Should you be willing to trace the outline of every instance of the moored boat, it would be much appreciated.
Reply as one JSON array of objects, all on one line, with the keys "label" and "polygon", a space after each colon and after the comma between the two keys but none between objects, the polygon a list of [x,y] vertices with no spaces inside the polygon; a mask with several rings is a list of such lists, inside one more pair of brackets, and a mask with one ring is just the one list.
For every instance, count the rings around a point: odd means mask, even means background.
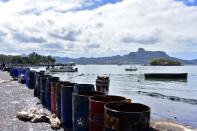
[{"label": "moored boat", "polygon": [[145,79],[187,79],[187,75],[189,74],[185,73],[145,73],[145,75],[144,73]]},{"label": "moored boat", "polygon": [[63,66],[57,67],[47,68],[46,70],[50,72],[78,72],[78,68],[73,68],[73,66],[69,66],[71,65],[67,66]]},{"label": "moored boat", "polygon": [[137,69],[134,64],[134,66],[131,65],[129,68],[125,68],[125,71],[137,71]]}]

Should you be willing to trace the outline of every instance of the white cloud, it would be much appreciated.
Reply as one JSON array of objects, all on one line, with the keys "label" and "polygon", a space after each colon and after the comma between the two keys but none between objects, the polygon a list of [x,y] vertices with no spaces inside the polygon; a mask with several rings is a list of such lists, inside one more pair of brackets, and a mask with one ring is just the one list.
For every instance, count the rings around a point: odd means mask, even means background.
[{"label": "white cloud", "polygon": [[[189,7],[180,2],[172,0],[126,0],[113,4],[107,4],[94,10],[80,10],[85,4],[92,4],[92,2],[88,3],[88,0],[46,0],[32,0],[11,0],[8,2],[0,3],[0,46],[5,48],[0,48],[0,53],[19,54],[35,51],[45,54],[46,51],[51,54],[75,57],[80,56],[103,56],[119,54],[125,54],[131,51],[135,51],[138,47],[143,47],[148,50],[161,50],[169,52],[188,52],[190,51],[197,52],[197,40],[197,22],[197,6]],[[58,48],[54,48],[56,44]]]}]

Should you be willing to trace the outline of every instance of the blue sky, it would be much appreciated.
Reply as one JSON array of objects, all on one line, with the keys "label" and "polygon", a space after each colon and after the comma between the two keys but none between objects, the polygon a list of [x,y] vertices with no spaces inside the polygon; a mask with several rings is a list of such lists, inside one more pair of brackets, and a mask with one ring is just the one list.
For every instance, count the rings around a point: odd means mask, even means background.
[{"label": "blue sky", "polygon": [[98,8],[107,4],[114,4],[121,1],[122,0],[88,0],[86,1],[92,4],[86,4],[81,8],[82,10],[85,9],[92,10]]},{"label": "blue sky", "polygon": [[73,57],[96,57],[129,54],[127,53],[137,51],[138,48],[142,48],[153,51],[164,51],[169,54],[180,58],[189,59],[197,58],[197,21],[197,0],[115,0],[35,0],[0,0],[0,18],[2,18],[0,22],[0,54],[27,54],[34,51],[44,55],[64,56]]},{"label": "blue sky", "polygon": [[0,2],[8,2],[10,0],[0,0]]},{"label": "blue sky", "polygon": [[197,6],[197,0],[176,0],[182,2],[186,5],[189,6]]}]

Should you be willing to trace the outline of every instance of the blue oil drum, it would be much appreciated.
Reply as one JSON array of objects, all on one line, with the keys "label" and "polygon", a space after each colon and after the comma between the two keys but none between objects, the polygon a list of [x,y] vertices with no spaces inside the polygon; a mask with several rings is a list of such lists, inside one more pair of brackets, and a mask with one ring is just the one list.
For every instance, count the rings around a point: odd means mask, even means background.
[{"label": "blue oil drum", "polygon": [[40,96],[40,77],[44,75],[45,72],[43,71],[41,71],[35,74],[36,80],[34,91],[34,96],[39,98]]},{"label": "blue oil drum", "polygon": [[46,91],[45,93],[46,89],[46,83],[47,79],[51,76],[49,75],[44,75],[40,77],[40,100],[43,106],[46,106],[46,102],[45,97]]},{"label": "blue oil drum", "polygon": [[18,68],[18,75],[19,77],[22,73],[22,68]]},{"label": "blue oil drum", "polygon": [[56,103],[57,109],[56,115],[61,119],[61,88],[65,86],[74,86],[74,83],[72,83],[68,81],[59,81],[57,84],[57,93],[56,91],[57,95],[57,96],[56,100],[57,98],[56,102],[57,104]]},{"label": "blue oil drum", "polygon": [[10,67],[10,76],[13,76],[13,71],[14,67]]},{"label": "blue oil drum", "polygon": [[45,97],[46,105],[49,110],[51,110],[51,82],[58,82],[59,81],[59,77],[48,77],[47,81],[46,82],[46,86],[45,90],[46,88],[45,93],[46,91]]},{"label": "blue oil drum", "polygon": [[26,71],[30,71],[30,68],[21,68],[21,74],[24,75],[25,75]]},{"label": "blue oil drum", "polygon": [[73,124],[71,123],[73,123],[72,116],[72,94],[74,90],[74,85],[70,86],[65,86],[61,87],[61,121],[63,128],[72,128]]},{"label": "blue oil drum", "polygon": [[[36,71],[32,73],[32,80],[33,78],[32,83],[33,86],[32,86],[35,91],[36,85],[36,79],[38,72],[37,73]],[[31,87],[30,86],[30,88],[31,88]]]},{"label": "blue oil drum", "polygon": [[17,79],[19,75],[18,72],[18,68],[13,68],[12,71],[12,77],[15,79]]},{"label": "blue oil drum", "polygon": [[90,91],[95,91],[94,85],[92,84],[75,84],[74,89],[75,94],[76,93]]},{"label": "blue oil drum", "polygon": [[29,88],[29,80],[30,82],[29,73],[30,71],[28,69],[25,73],[25,82],[27,87]]},{"label": "blue oil drum", "polygon": [[[35,81],[36,81],[35,77],[35,73],[37,72],[34,71],[26,71],[28,72],[28,76],[26,77],[29,77],[25,79],[28,79],[29,84],[28,82],[28,88],[33,89],[34,89],[35,85]],[[26,82],[26,84],[27,84],[27,83]]]},{"label": "blue oil drum", "polygon": [[75,131],[88,131],[89,129],[89,118],[88,120],[89,114],[89,97],[92,96],[101,95],[105,95],[105,93],[96,91],[85,91],[87,92],[83,92],[76,94],[78,93],[73,93],[73,112],[74,110],[73,114],[74,118],[73,129]]}]

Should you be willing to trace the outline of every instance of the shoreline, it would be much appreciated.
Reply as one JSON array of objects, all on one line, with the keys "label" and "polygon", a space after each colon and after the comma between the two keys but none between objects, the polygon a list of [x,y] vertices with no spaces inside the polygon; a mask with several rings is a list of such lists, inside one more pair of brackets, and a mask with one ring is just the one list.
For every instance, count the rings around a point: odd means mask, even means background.
[{"label": "shoreline", "polygon": [[192,127],[187,125],[178,123],[177,121],[168,120],[162,119],[164,120],[155,120],[151,119],[150,126],[151,124],[151,127],[160,131],[161,129],[161,131],[163,130],[167,131],[165,130],[169,131],[167,130],[174,131],[197,131],[197,128]]},{"label": "shoreline", "polygon": [[[18,131],[16,130],[30,129],[49,130],[51,126],[45,123],[36,123],[23,122],[17,119],[16,117],[16,113],[22,110],[29,109],[35,107],[45,110],[41,105],[38,105],[39,101],[36,97],[33,96],[33,91],[29,89],[24,85],[12,80],[12,79],[9,75],[9,73],[0,71],[0,98],[2,105],[0,109],[0,111],[4,113],[3,117],[1,114],[0,118],[4,122],[0,123],[0,128],[3,129],[7,129],[11,128],[9,126],[13,127],[12,128],[11,130]],[[163,129],[168,129],[174,131],[178,130],[183,131],[197,131],[197,130],[192,127],[187,126],[179,124],[178,125],[176,121],[162,120],[152,120],[152,118],[150,123],[153,128],[162,130]],[[61,127],[60,131],[63,129]],[[39,128],[36,127],[39,126]]]}]

